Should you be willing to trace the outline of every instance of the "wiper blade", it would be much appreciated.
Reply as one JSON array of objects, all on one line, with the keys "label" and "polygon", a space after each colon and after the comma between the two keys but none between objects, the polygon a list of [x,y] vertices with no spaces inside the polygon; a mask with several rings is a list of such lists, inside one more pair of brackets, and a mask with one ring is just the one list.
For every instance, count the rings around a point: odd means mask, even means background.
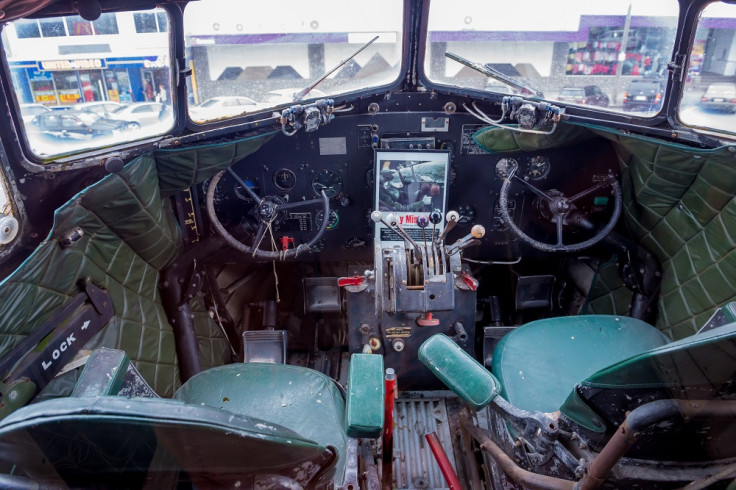
[{"label": "wiper blade", "polygon": [[332,69],[323,76],[296,94],[292,102],[298,102],[302,100],[307,94],[319,84],[330,75],[354,58],[360,53],[377,40],[380,36],[377,35],[361,47],[354,53],[349,57],[345,59],[340,62]]},{"label": "wiper blade", "polygon": [[468,60],[456,54],[449,52],[445,52],[445,56],[485,75],[512,87],[524,93],[525,92],[532,94],[534,96],[542,98],[544,97],[543,93],[538,89],[528,84],[513,79],[497,70],[482,64]]}]

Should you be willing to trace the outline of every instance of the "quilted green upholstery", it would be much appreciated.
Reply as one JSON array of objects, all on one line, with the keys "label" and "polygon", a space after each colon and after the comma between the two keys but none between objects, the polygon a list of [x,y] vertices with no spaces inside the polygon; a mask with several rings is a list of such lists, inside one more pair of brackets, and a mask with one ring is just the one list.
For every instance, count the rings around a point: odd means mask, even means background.
[{"label": "quilted green upholstery", "polygon": [[604,314],[626,315],[632,298],[632,291],[625,286],[619,272],[617,261],[615,257],[611,260],[600,264],[598,268],[581,313],[585,314],[606,313]]},{"label": "quilted green upholstery", "polygon": [[[625,209],[624,223],[635,240],[643,244],[661,263],[663,274],[656,326],[675,340],[692,334],[707,320],[718,307],[736,298],[736,234],[731,230],[736,230],[736,148],[731,146],[712,149],[700,149],[641,136],[628,135],[609,128],[564,124],[551,136],[516,133],[502,129],[483,129],[474,136],[479,144],[490,151],[514,151],[567,145],[592,137],[604,138],[613,144],[620,166]],[[590,312],[624,314],[621,310],[611,311],[611,307],[622,303],[619,295],[606,301],[600,300],[589,304]],[[621,295],[620,283],[612,286],[612,294]]]},{"label": "quilted green upholstery", "polygon": [[492,362],[492,371],[502,386],[501,395],[514,406],[525,410],[551,412],[558,410],[578,382],[599,370],[649,349],[665,345],[668,340],[661,332],[644,322],[630,317],[601,315],[580,315],[582,316],[549,318],[525,324],[504,336],[495,349]]},{"label": "quilted green upholstery", "polygon": [[[0,357],[8,352],[63,304],[78,292],[77,280],[89,276],[95,285],[108,289],[113,301],[115,316],[101,332],[86,345],[87,350],[102,346],[124,350],[149,384],[162,396],[171,396],[180,384],[172,329],[162,307],[158,286],[159,272],[179,255],[180,231],[166,196],[187,188],[259,147],[269,135],[215,146],[205,146],[141,156],[126,165],[121,172],[108,176],[83,191],[55,212],[53,227],[48,237],[13,273],[0,283]],[[192,304],[203,368],[224,364],[229,358],[226,341],[221,331],[212,321],[198,299]],[[76,228],[83,230],[82,238],[65,248],[60,247],[59,238]]]}]

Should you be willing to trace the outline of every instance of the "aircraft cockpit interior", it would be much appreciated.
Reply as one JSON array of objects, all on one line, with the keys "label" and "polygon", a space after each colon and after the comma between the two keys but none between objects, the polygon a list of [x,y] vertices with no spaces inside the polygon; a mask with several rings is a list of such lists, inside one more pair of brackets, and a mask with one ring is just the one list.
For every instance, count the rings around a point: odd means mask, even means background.
[{"label": "aircraft cockpit interior", "polygon": [[369,6],[334,0],[283,0],[278,6],[231,0],[29,0],[0,2],[0,353],[0,488],[479,489],[736,488],[736,131],[736,7],[729,1],[675,0],[542,1],[378,0]]}]

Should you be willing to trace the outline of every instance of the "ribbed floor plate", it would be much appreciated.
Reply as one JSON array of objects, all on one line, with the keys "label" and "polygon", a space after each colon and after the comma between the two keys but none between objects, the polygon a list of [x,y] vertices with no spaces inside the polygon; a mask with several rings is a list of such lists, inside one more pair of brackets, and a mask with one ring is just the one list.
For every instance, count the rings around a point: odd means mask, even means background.
[{"label": "ribbed floor plate", "polygon": [[425,439],[425,434],[432,431],[436,432],[448,457],[456,469],[456,465],[445,400],[441,398],[405,399],[397,399],[395,405],[394,450],[394,464],[393,468],[394,488],[401,489],[439,489],[448,488],[447,484]]}]

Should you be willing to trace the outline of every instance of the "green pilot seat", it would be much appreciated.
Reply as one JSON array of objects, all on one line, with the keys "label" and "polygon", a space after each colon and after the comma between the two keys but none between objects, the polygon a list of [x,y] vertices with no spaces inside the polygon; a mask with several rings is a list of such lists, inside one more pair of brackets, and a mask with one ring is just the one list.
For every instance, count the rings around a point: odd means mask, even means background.
[{"label": "green pilot seat", "polygon": [[[188,380],[171,399],[104,396],[118,391],[119,383],[115,373],[124,373],[128,358],[102,373],[93,363],[93,353],[72,397],[45,401],[22,408],[0,423],[0,467],[9,468],[15,465],[37,482],[86,487],[106,482],[126,487],[172,488],[180,478],[188,477],[196,487],[291,488],[296,484],[306,488],[322,488],[343,482],[349,436],[374,437],[380,435],[383,424],[383,364],[381,356],[358,354],[352,355],[347,398],[343,389],[329,377],[312,369],[292,365],[251,363],[220,366],[200,373]],[[352,414],[346,417],[346,402]]]},{"label": "green pilot seat", "polygon": [[[466,402],[478,409],[492,402],[497,393],[512,406],[530,412],[559,412],[575,431],[583,431],[595,450],[599,450],[632,410],[651,401],[666,399],[695,400],[727,400],[736,398],[736,321],[669,343],[665,336],[648,324],[628,317],[601,315],[582,315],[541,320],[522,325],[503,338],[494,351],[491,374],[472,358],[454,348],[449,338],[435,334],[420,347],[420,359]],[[628,455],[645,459],[675,461],[710,461],[736,457],[736,423],[703,419],[674,425],[665,432],[643,436]],[[485,392],[477,391],[485,385]]]},{"label": "green pilot seat", "polygon": [[502,396],[513,405],[524,410],[547,412],[554,412],[560,408],[576,384],[599,370],[643,352],[666,344],[668,340],[660,331],[643,321],[628,317],[605,315],[585,315],[572,317],[558,317],[535,321],[521,326],[503,337],[494,351],[491,370],[500,383]]}]

